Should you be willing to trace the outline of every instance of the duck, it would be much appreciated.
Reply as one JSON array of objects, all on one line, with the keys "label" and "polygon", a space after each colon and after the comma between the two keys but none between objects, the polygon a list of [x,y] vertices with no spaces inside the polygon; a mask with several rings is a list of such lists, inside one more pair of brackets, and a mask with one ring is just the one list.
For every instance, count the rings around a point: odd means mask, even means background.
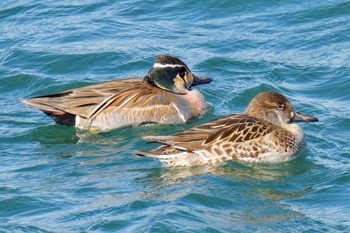
[{"label": "duck", "polygon": [[21,99],[26,104],[40,110],[53,119],[57,124],[74,127],[82,130],[86,130],[94,132],[107,131],[126,126],[148,124],[181,124],[201,117],[206,114],[210,107],[206,102],[201,92],[191,88],[194,86],[210,83],[212,79],[208,77],[199,77],[194,75],[183,61],[176,57],[167,55],[162,55],[157,57],[153,66],[145,76],[144,78],[134,78],[115,80],[60,92],[61,93],[40,96],[32,99]]},{"label": "duck", "polygon": [[302,128],[294,122],[317,122],[317,118],[296,111],[288,99],[283,95],[277,92],[270,91],[260,93],[252,99],[243,114],[234,114],[207,122],[196,126],[187,130],[168,136],[144,136],[143,139],[155,143],[159,143],[162,145],[153,150],[145,151],[136,151],[135,154],[141,156],[147,156],[155,159],[159,161],[166,167],[182,166],[186,167],[198,165],[215,164],[230,160],[241,161],[255,163],[282,163],[293,159],[297,157],[306,145],[305,137]]}]

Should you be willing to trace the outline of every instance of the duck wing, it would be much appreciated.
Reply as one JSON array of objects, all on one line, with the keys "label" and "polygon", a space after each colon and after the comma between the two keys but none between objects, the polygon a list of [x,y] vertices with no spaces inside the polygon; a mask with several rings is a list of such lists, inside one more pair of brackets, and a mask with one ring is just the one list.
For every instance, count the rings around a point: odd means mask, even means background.
[{"label": "duck wing", "polygon": [[56,115],[62,115],[66,114],[77,115],[89,119],[93,119],[100,113],[108,108],[113,106],[115,111],[123,107],[144,105],[145,106],[155,104],[169,105],[169,101],[165,98],[161,98],[161,96],[157,96],[154,98],[150,98],[155,95],[156,90],[145,83],[140,79],[125,79],[123,80],[116,80],[75,89],[69,90],[55,94],[50,95],[40,96],[30,100],[22,100],[23,102],[44,112],[49,115],[53,114]]},{"label": "duck wing", "polygon": [[143,139],[151,141],[161,143],[181,150],[192,151],[204,149],[214,144],[227,142],[232,143],[241,143],[260,138],[272,132],[272,126],[267,122],[258,120],[255,118],[245,115],[241,115],[237,114],[211,121],[182,132],[169,136],[147,136]]}]

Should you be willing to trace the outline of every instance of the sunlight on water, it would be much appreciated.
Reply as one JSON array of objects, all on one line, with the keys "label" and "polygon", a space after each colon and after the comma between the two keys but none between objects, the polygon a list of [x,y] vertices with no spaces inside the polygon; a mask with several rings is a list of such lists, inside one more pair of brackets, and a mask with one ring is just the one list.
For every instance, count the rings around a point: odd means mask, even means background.
[{"label": "sunlight on water", "polygon": [[[0,2],[0,74],[1,80],[0,95],[0,231],[7,232],[269,232],[350,232],[349,204],[350,178],[349,168],[350,92],[350,19],[350,2],[331,0],[321,1],[229,1],[203,2],[182,0],[169,2],[151,1],[49,1],[41,2],[29,0],[5,1]],[[213,77],[214,82],[198,87],[213,108],[203,119],[184,125],[129,127],[102,134],[93,134],[54,124],[52,120],[40,112],[21,103],[20,99],[49,94],[115,79],[144,76],[160,54],[179,56],[197,76]],[[297,159],[283,164],[251,164],[232,162],[218,165],[187,168],[162,168],[160,163],[148,158],[134,156],[133,152],[140,149],[151,149],[156,147],[140,139],[144,135],[168,135],[225,115],[243,112],[249,102],[258,92],[275,90],[287,96],[299,111],[318,117],[320,122],[302,125],[309,145]]]}]

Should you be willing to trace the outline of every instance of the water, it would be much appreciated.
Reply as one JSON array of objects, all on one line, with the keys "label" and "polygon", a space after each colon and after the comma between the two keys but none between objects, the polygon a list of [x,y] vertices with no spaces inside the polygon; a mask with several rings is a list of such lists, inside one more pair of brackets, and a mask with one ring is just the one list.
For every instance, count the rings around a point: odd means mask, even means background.
[{"label": "water", "polygon": [[[349,169],[350,93],[350,2],[337,0],[313,1],[212,1],[208,3],[188,0],[172,1],[67,1],[3,0],[0,4],[0,225],[0,232],[350,232],[350,173]],[[54,125],[53,121],[40,112],[21,103],[18,99],[53,93],[94,83],[129,77],[143,77],[159,54],[169,54],[179,57],[186,62],[195,74],[213,77],[213,83],[198,88],[215,108],[201,120],[185,125],[126,128],[99,135],[92,135],[62,126]],[[241,113],[256,94],[268,90],[279,91],[288,97],[299,111],[318,117],[321,122],[302,124],[309,145],[298,159],[287,163],[271,165],[254,165],[231,162],[216,167],[208,166],[189,168],[163,168],[154,160],[133,155],[134,150],[155,148],[139,139],[143,135],[169,134],[186,129],[196,124],[233,113]]]}]

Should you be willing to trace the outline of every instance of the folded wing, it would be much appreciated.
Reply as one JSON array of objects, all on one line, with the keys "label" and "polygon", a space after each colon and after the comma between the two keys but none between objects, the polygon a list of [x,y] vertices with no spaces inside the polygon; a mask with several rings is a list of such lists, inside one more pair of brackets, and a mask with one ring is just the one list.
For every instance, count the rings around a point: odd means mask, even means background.
[{"label": "folded wing", "polygon": [[[270,125],[266,122],[259,121],[255,118],[244,115],[232,115],[230,116],[211,121],[182,132],[169,136],[148,136],[143,139],[161,143],[180,150],[187,151],[192,151],[201,150],[211,146],[211,145],[224,142],[241,143],[262,137],[272,132]],[[165,150],[163,146],[161,150]]]}]

